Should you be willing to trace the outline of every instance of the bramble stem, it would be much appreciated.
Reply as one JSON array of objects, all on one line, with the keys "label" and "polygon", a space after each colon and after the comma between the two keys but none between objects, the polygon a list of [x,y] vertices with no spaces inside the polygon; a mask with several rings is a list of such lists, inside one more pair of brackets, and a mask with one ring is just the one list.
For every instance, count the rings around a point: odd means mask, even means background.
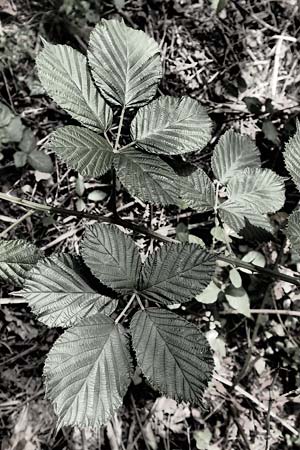
[{"label": "bramble stem", "polygon": [[118,150],[119,142],[121,134],[121,132],[123,124],[126,107],[124,105],[121,111],[119,123],[117,133],[117,135],[114,147],[114,151],[116,151]]},{"label": "bramble stem", "polygon": [[[58,214],[64,216],[72,216],[80,218],[80,219],[85,218],[105,223],[110,223],[122,226],[131,230],[151,237],[165,243],[180,243],[180,241],[171,238],[167,236],[164,236],[142,225],[139,225],[119,217],[107,217],[96,214],[89,213],[71,210],[69,209],[54,207],[18,198],[4,193],[0,193],[0,199],[37,211],[44,212],[50,214]],[[300,278],[293,277],[267,268],[263,268],[253,264],[242,261],[236,258],[226,257],[228,256],[218,255],[217,259],[224,262],[240,267],[269,276],[273,278],[277,278],[300,287]]]},{"label": "bramble stem", "polygon": [[132,146],[136,145],[136,141],[133,141],[129,143],[119,149],[118,151],[121,152],[128,149],[129,148],[134,147]]},{"label": "bramble stem", "polygon": [[115,322],[116,325],[120,320],[126,313],[127,311],[130,307],[135,299],[136,295],[135,292],[131,297],[130,299],[124,308],[116,319]]}]

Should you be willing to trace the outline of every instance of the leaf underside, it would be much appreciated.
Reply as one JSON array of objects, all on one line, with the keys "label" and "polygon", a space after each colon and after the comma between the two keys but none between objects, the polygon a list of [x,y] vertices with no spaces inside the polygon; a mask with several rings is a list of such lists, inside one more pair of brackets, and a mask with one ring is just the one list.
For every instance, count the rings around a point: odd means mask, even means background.
[{"label": "leaf underside", "polygon": [[286,167],[292,178],[298,190],[300,191],[300,124],[298,120],[296,123],[297,128],[296,132],[293,137],[291,137],[285,147],[284,158]]},{"label": "leaf underside", "polygon": [[131,134],[133,139],[137,142],[138,146],[151,153],[170,155],[181,154],[197,150],[201,150],[208,142],[211,136],[211,121],[204,107],[197,101],[188,97],[177,98],[169,96],[162,96],[139,110],[132,123],[131,128]]},{"label": "leaf underside", "polygon": [[293,211],[293,212],[289,217],[287,229],[287,236],[291,242],[292,245],[294,249],[298,252],[300,252],[300,211]]},{"label": "leaf underside", "polygon": [[259,151],[252,140],[248,136],[244,136],[231,130],[229,130],[222,135],[214,150],[211,164],[215,176],[222,184],[226,184],[229,180],[241,170],[248,168],[259,168],[261,164]]},{"label": "leaf underside", "polygon": [[156,155],[151,155],[136,149],[129,149],[120,153],[115,155],[115,166],[118,178],[131,195],[137,197],[143,201],[163,205],[178,204],[180,187],[180,179],[171,167]]},{"label": "leaf underside", "polygon": [[91,177],[98,177],[103,175],[112,167],[113,159],[113,150],[106,140],[92,131],[82,127],[74,126],[67,126],[58,129],[51,134],[48,146],[55,151],[58,156],[71,168],[78,171],[82,176]]},{"label": "leaf underside", "polygon": [[25,283],[22,293],[23,297],[28,301],[29,305],[40,321],[51,327],[68,327],[77,323],[85,317],[91,316],[99,312],[109,315],[115,310],[117,301],[101,295],[91,288],[82,277],[81,273],[81,267],[78,259],[69,255],[62,255],[60,256],[55,256],[41,260],[31,272]]},{"label": "leaf underside", "polygon": [[81,253],[86,264],[92,272],[100,281],[113,289],[124,293],[132,291],[135,288],[138,275],[141,269],[141,262],[138,249],[131,237],[120,231],[117,226],[109,224],[97,224],[87,228],[81,248]]},{"label": "leaf underside", "polygon": [[188,176],[182,177],[181,186],[181,195],[183,200],[185,204],[191,208],[195,209],[200,212],[210,211],[214,208],[215,196],[215,192],[214,185],[204,171],[200,168],[199,168]]},{"label": "leaf underside", "polygon": [[31,270],[38,261],[42,254],[34,245],[22,240],[0,240],[0,280],[6,283],[8,282],[20,286],[26,277],[29,270]]},{"label": "leaf underside", "polygon": [[135,107],[143,105],[153,98],[162,75],[162,71],[159,48],[156,42],[144,33],[144,32],[127,27],[124,23],[116,20],[108,20],[103,19],[95,28],[91,34],[88,51],[88,58],[94,79],[102,94],[110,103],[127,107]]},{"label": "leaf underside", "polygon": [[151,384],[166,396],[181,401],[188,401],[194,404],[201,404],[204,391],[211,379],[214,364],[211,350],[206,339],[197,327],[171,311],[163,310],[159,308],[148,308],[143,311],[138,311],[134,316],[130,325],[132,334],[133,346],[136,352],[137,361],[144,374]]},{"label": "leaf underside", "polygon": [[128,346],[128,338],[124,329],[120,324],[116,325],[112,319],[102,314],[98,314],[91,317],[83,319],[80,323],[64,332],[62,336],[56,341],[49,353],[45,363],[44,372],[46,388],[46,396],[53,402],[55,411],[59,418],[58,427],[66,425],[97,428],[105,423],[121,405],[124,396],[130,383],[130,378],[132,374],[132,364]]},{"label": "leaf underside", "polygon": [[112,110],[97,91],[94,85],[88,69],[86,58],[80,53],[67,45],[53,45],[46,42],[44,48],[37,57],[36,61],[39,77],[43,86],[56,103],[66,111],[75,119],[92,130],[101,132],[107,129],[112,123]]},{"label": "leaf underside", "polygon": [[164,304],[179,303],[183,303],[189,301],[194,295],[198,294],[208,285],[212,278],[215,271],[216,256],[209,253],[195,244],[166,244],[148,257],[142,270],[139,282],[139,294],[149,300]]}]

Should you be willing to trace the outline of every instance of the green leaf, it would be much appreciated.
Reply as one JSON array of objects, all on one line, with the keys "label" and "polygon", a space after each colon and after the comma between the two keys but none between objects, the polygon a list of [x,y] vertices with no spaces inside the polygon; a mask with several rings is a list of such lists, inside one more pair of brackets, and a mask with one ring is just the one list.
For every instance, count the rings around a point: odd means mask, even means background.
[{"label": "green leaf", "polygon": [[138,249],[131,237],[120,231],[117,226],[109,224],[98,224],[87,227],[81,248],[81,252],[85,262],[95,276],[103,283],[118,291],[125,292],[129,292],[135,289],[136,283],[141,267],[141,263]]},{"label": "green leaf", "polygon": [[164,205],[177,204],[179,200],[179,193],[181,180],[170,166],[156,155],[145,154],[137,149],[129,149],[115,155],[115,166],[117,174],[121,182],[131,195],[137,197],[146,202],[154,203]]},{"label": "green leaf", "polygon": [[[261,253],[257,251],[253,250],[252,250],[242,257],[242,261],[250,263],[260,267],[265,267],[266,263],[266,261],[265,256]],[[240,268],[239,270],[246,273],[250,274],[254,272],[244,268]]]},{"label": "green leaf", "polygon": [[200,168],[199,168],[188,176],[182,177],[181,184],[181,196],[187,206],[201,212],[209,211],[214,209],[215,197],[215,192],[214,185],[204,171]]},{"label": "green leaf", "polygon": [[249,168],[240,172],[233,177],[228,184],[227,189],[227,193],[230,200],[245,206],[249,206],[261,213],[273,213],[281,209],[285,201],[285,192],[284,179],[269,169],[257,169]]},{"label": "green leaf", "polygon": [[54,169],[53,166],[50,156],[43,152],[38,150],[32,150],[28,155],[27,160],[30,165],[36,170],[47,173],[52,173]]},{"label": "green leaf", "polygon": [[15,152],[13,156],[14,156],[14,161],[16,168],[20,168],[25,166],[27,162],[27,157],[28,155],[22,151],[19,151]]},{"label": "green leaf", "polygon": [[106,192],[99,190],[93,190],[95,191],[91,191],[88,195],[88,200],[92,202],[100,202],[104,200],[108,195]]},{"label": "green leaf", "polygon": [[22,139],[18,146],[21,151],[24,152],[28,154],[35,149],[36,145],[36,139],[32,131],[28,128],[26,128],[23,133]]},{"label": "green leaf", "polygon": [[46,396],[53,402],[55,411],[59,419],[58,427],[66,425],[98,428],[110,419],[116,410],[121,406],[123,398],[130,383],[130,378],[133,373],[131,359],[128,347],[128,338],[123,327],[116,323],[110,318],[102,314],[98,314],[84,319],[80,323],[64,332],[62,336],[57,340],[49,353],[45,363],[44,372],[46,384]]},{"label": "green leaf", "polygon": [[285,163],[287,169],[291,176],[294,183],[300,192],[300,123],[297,119],[296,124],[296,132],[293,137],[291,137],[285,147],[285,151],[284,155]]},{"label": "green leaf", "polygon": [[23,240],[0,240],[0,280],[6,283],[10,283],[21,286],[27,273],[38,261],[41,256],[40,251],[32,244],[30,244]]},{"label": "green leaf", "polygon": [[227,225],[233,230],[238,233],[246,227],[248,222],[256,227],[260,228],[269,232],[272,233],[273,229],[271,225],[268,217],[266,214],[262,214],[250,206],[240,202],[236,202],[228,200],[220,205],[219,208],[220,216],[223,222]]},{"label": "green leaf", "polygon": [[287,229],[287,236],[289,240],[290,240],[293,247],[297,252],[300,252],[300,211],[293,211],[293,212],[289,217]]},{"label": "green leaf", "polygon": [[131,125],[131,133],[132,137],[140,147],[151,153],[170,155],[181,154],[203,149],[208,142],[211,136],[211,121],[204,107],[198,101],[188,97],[183,97],[179,98],[168,96],[162,96],[139,110]]},{"label": "green leaf", "polygon": [[156,42],[142,31],[132,29],[126,26],[123,21],[111,20],[107,20],[103,19],[95,28],[91,33],[88,51],[88,56],[89,62],[95,82],[104,97],[112,104],[127,107],[135,107],[143,105],[153,98],[162,75],[162,71],[159,48]]},{"label": "green leaf", "polygon": [[213,282],[215,281],[211,281],[207,287],[203,290],[203,292],[195,296],[196,300],[201,303],[207,304],[211,304],[216,302],[218,298],[218,296],[221,291],[221,289]]},{"label": "green leaf", "polygon": [[136,312],[130,324],[134,350],[135,348],[138,364],[151,384],[166,396],[181,401],[191,402],[195,404],[201,404],[204,391],[211,379],[214,365],[211,349],[206,339],[197,327],[171,311],[164,310],[157,308],[149,308]]},{"label": "green leaf", "polygon": [[81,53],[66,45],[53,45],[44,41],[44,48],[39,54],[36,61],[39,77],[44,87],[55,102],[71,115],[75,119],[92,130],[101,132],[107,129],[112,123],[112,111],[97,91],[94,85],[88,69],[86,58]]},{"label": "green leaf", "polygon": [[183,303],[189,301],[194,295],[198,294],[209,284],[215,271],[216,256],[199,247],[197,244],[166,244],[148,257],[141,273],[139,283],[139,294],[149,300],[164,304],[177,303]]},{"label": "green leaf", "polygon": [[264,121],[262,126],[262,130],[264,134],[266,139],[267,139],[271,142],[276,145],[279,145],[280,141],[277,130],[273,123],[270,121]]},{"label": "green leaf", "polygon": [[272,213],[277,211],[284,205],[285,199],[284,179],[268,169],[260,169],[250,168],[239,172],[229,180],[227,187],[227,192],[229,199],[219,206],[221,216],[225,223],[238,232],[246,226],[245,218],[253,225],[267,230],[272,232],[272,228],[265,213]]},{"label": "green leaf", "polygon": [[30,273],[26,281],[22,293],[23,297],[28,301],[29,305],[40,321],[51,327],[61,327],[65,328],[73,325],[77,323],[85,317],[91,316],[99,312],[109,315],[116,309],[116,301],[99,294],[87,284],[81,274],[81,268],[78,259],[69,255],[55,256],[41,260]]},{"label": "green leaf", "polygon": [[231,286],[226,290],[225,295],[226,299],[231,307],[236,310],[241,314],[249,318],[251,317],[250,306],[250,301],[249,297],[247,293],[243,287],[237,288]]},{"label": "green leaf", "polygon": [[229,277],[232,284],[235,288],[241,288],[242,286],[242,280],[241,276],[239,272],[236,268],[232,268],[229,272]]},{"label": "green leaf", "polygon": [[211,2],[212,6],[216,13],[217,14],[218,14],[227,6],[228,0],[211,0]]},{"label": "green leaf", "polygon": [[55,151],[58,156],[71,168],[78,171],[82,175],[88,177],[97,177],[101,176],[111,168],[113,160],[113,150],[106,140],[92,131],[87,129],[75,126],[67,126],[58,129],[50,135],[50,139],[48,146]]},{"label": "green leaf", "polygon": [[234,175],[238,175],[239,171],[247,168],[259,168],[261,164],[259,151],[252,140],[248,136],[244,136],[231,130],[229,130],[222,135],[214,150],[211,164],[215,176],[222,184],[226,184]]},{"label": "green leaf", "polygon": [[13,118],[15,117],[13,113],[10,109],[10,108],[5,105],[4,103],[0,102],[0,127],[4,127],[8,125]]}]

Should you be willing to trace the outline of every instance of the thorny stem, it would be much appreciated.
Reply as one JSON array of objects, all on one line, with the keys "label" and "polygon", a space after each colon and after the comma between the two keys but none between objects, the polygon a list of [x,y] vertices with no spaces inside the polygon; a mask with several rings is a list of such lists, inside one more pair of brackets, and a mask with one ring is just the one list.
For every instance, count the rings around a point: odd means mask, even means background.
[{"label": "thorny stem", "polygon": [[130,299],[124,308],[119,315],[115,320],[115,324],[117,324],[120,320],[126,313],[127,311],[131,306],[136,297],[136,296],[135,292],[131,297]]},{"label": "thorny stem", "polygon": [[[80,218],[80,219],[85,218],[105,223],[110,223],[122,226],[131,230],[151,237],[165,243],[181,243],[179,241],[163,235],[148,228],[123,219],[119,217],[107,217],[96,214],[83,212],[62,208],[50,206],[18,198],[4,193],[0,193],[0,199],[37,211],[52,214],[58,214],[64,216],[74,216]],[[247,269],[253,272],[257,272],[271,277],[280,279],[300,287],[300,278],[293,277],[279,272],[279,271],[261,267],[253,264],[242,261],[238,259],[221,255],[217,255],[217,259],[226,263]]]}]

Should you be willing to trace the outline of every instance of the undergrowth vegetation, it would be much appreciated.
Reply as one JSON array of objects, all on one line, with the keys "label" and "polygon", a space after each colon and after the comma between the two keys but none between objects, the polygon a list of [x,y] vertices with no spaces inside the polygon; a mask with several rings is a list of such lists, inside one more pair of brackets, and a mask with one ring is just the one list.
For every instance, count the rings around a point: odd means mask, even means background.
[{"label": "undergrowth vegetation", "polygon": [[[270,216],[280,210],[285,204],[285,178],[262,166],[260,152],[251,138],[231,130],[224,132],[214,147],[211,161],[212,177],[188,161],[188,153],[204,151],[212,136],[213,124],[204,106],[193,98],[158,95],[158,88],[163,73],[158,44],[145,33],[126,26],[123,21],[103,19],[92,32],[86,57],[68,45],[54,45],[44,40],[37,61],[39,78],[50,97],[78,123],[56,129],[45,144],[71,169],[75,170],[85,179],[98,178],[110,171],[113,182],[110,204],[112,214],[109,218],[99,214],[70,210],[24,200],[2,193],[0,198],[42,212],[95,219],[97,223],[87,226],[80,247],[80,255],[55,254],[47,258],[39,249],[23,240],[1,240],[0,245],[0,278],[22,288],[17,293],[26,299],[39,320],[48,326],[66,328],[54,344],[46,360],[44,372],[47,397],[53,402],[59,426],[68,425],[96,428],[106,423],[120,406],[138,367],[150,385],[168,397],[198,405],[203,404],[203,394],[212,378],[214,367],[213,354],[206,338],[197,326],[172,310],[196,297],[201,303],[211,303],[217,299],[220,289],[216,268],[223,264],[229,265],[231,285],[225,294],[230,306],[250,318],[249,300],[245,295],[239,270],[246,270],[300,285],[299,279],[281,273],[276,269],[265,269],[255,259],[241,260],[234,254],[231,243],[242,236],[272,235],[275,229]],[[144,224],[122,219],[116,210],[116,192],[121,186],[142,203],[194,210],[198,213],[212,212],[214,223],[213,241],[209,249],[200,238],[185,235],[176,240],[151,229]],[[287,144],[284,155],[286,167],[295,185],[300,189],[300,126]],[[293,211],[284,232],[296,251],[300,251],[300,212]],[[149,236],[157,244],[146,254],[140,251],[134,240],[137,233]],[[225,252],[219,252],[219,242],[225,245]]]}]

